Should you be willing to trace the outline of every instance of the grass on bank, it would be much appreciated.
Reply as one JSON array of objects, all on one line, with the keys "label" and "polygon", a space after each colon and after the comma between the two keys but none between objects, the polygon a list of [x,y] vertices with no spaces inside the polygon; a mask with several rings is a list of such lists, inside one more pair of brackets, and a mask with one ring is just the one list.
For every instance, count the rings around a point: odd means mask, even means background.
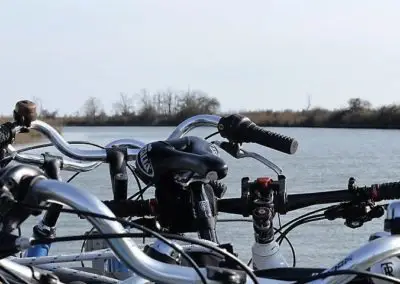
[{"label": "grass on bank", "polygon": [[[41,141],[47,139],[46,137],[45,137],[39,132],[35,130],[31,130],[27,133],[20,133],[16,135],[15,144],[28,144]],[[44,119],[45,122],[49,124],[53,127],[61,134],[62,134],[63,124],[61,119],[47,119],[49,120]],[[0,117],[0,122],[1,124],[13,120],[9,117]]]}]

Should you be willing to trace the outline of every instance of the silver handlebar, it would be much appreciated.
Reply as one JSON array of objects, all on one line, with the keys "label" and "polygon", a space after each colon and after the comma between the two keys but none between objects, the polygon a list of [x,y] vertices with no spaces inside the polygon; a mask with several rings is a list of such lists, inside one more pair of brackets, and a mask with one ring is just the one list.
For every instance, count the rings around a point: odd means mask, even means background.
[{"label": "silver handlebar", "polygon": [[207,126],[212,127],[216,127],[221,117],[216,115],[196,115],[185,120],[178,125],[173,132],[169,135],[168,139],[172,139],[181,137],[185,134],[197,127],[202,127]]},{"label": "silver handlebar", "polygon": [[[202,283],[196,272],[193,268],[163,263],[153,259],[146,255],[135,243],[131,238],[116,238],[107,240],[110,247],[115,253],[118,258],[125,263],[125,265],[138,275],[156,282],[167,283]],[[82,190],[69,184],[53,180],[39,180],[32,187],[32,193],[42,201],[50,200],[62,203],[75,209],[115,218],[115,216],[107,206],[91,193]],[[122,225],[116,221],[107,220],[88,216],[87,219],[100,233],[107,234],[121,234],[126,232]],[[205,273],[204,268],[201,272]],[[272,284],[277,282],[268,282]]]},{"label": "silver handlebar", "polygon": [[[85,172],[90,171],[96,168],[106,161],[107,155],[105,149],[97,150],[84,150],[72,147],[52,126],[40,120],[32,121],[30,128],[38,131],[47,137],[52,141],[54,145],[60,152],[73,159],[84,161],[94,161],[85,163],[63,159],[62,170],[77,172]],[[216,115],[196,115],[185,120],[177,126],[167,139],[179,138],[195,128],[207,126],[216,128],[221,117]],[[136,149],[127,149],[128,160],[135,160],[139,151],[147,143],[134,139],[118,139],[107,144],[104,148],[110,148],[114,146],[119,146],[126,145]],[[37,165],[42,165],[45,157],[36,155],[18,153],[12,145],[8,145],[8,151],[12,158],[21,163]],[[271,161],[256,153],[247,151],[240,148],[236,156],[237,159],[249,157],[257,160],[271,169],[277,174],[282,174],[282,169]],[[214,141],[213,143],[220,146],[220,141]]]},{"label": "silver handlebar", "polygon": [[[73,147],[50,125],[40,120],[36,120],[31,123],[30,128],[39,132],[46,136],[54,145],[59,151],[68,157],[76,160],[85,161],[89,161],[89,163],[83,163],[67,160],[63,161],[62,170],[84,172],[93,170],[106,161],[107,158],[106,149],[85,150]],[[187,119],[178,125],[168,138],[168,139],[179,138],[194,128],[202,126],[211,126],[216,127],[221,117],[216,115],[198,115]],[[115,146],[127,145],[135,149],[127,149],[128,160],[135,160],[139,150],[142,147],[147,144],[137,139],[118,139],[105,146],[105,148],[109,148]],[[36,155],[18,153],[16,149],[9,144],[8,149],[9,154],[17,161],[23,163],[37,165],[42,165],[44,161],[44,157]]]},{"label": "silver handlebar", "polygon": [[[42,121],[38,120],[33,121],[30,128],[39,131],[49,139],[60,152],[73,159],[84,161],[98,161],[105,162],[107,158],[106,150],[102,149],[90,150],[84,150],[72,147],[53,127]],[[196,127],[203,126],[216,126],[221,117],[214,115],[198,115],[187,119],[178,125],[168,139],[178,138]],[[114,145],[128,144],[138,148],[144,147],[145,143],[139,140],[127,139],[122,139],[120,140],[114,141]],[[135,159],[139,151],[138,149],[127,149],[128,153],[128,159]],[[108,147],[113,146],[110,143]]]},{"label": "silver handlebar", "polygon": [[[163,263],[149,257],[139,248],[131,238],[108,239],[107,241],[110,247],[115,253],[118,258],[125,263],[125,265],[138,275],[152,281],[166,283],[201,283],[200,278],[193,268]],[[54,180],[39,180],[33,184],[31,193],[43,201],[51,200],[62,203],[75,209],[115,218],[115,216],[108,207],[92,194],[69,184]],[[400,248],[399,246],[400,236],[389,236],[389,237],[377,239],[368,243],[350,254],[336,265],[327,271],[342,269],[353,269],[364,270],[370,267],[375,263],[393,256],[400,254]],[[100,233],[107,234],[121,234],[126,232],[122,225],[118,222],[89,216],[87,218]],[[353,275],[333,276],[320,281],[315,281],[311,283],[346,283],[356,276]],[[260,283],[291,283],[286,281],[279,281],[265,278],[260,280]],[[247,279],[247,283],[252,283],[251,279]],[[202,273],[206,273],[205,269],[201,269]]]},{"label": "silver handlebar", "polygon": [[[24,164],[28,164],[40,166],[44,164],[44,160],[45,160],[43,155],[38,155],[23,153],[18,153],[16,149],[12,145],[8,145],[7,148],[8,152],[12,158],[12,159],[16,161]],[[63,159],[61,167],[62,170],[77,172],[85,172],[90,171],[96,168],[102,164],[101,162],[95,162],[83,163],[77,162],[70,160]]]},{"label": "silver handlebar", "polygon": [[[34,120],[31,124],[30,128],[38,131],[47,137],[61,153],[73,159],[84,161],[90,161],[105,162],[107,158],[107,154],[105,149],[101,149],[85,150],[79,149],[72,146],[52,127],[48,124],[44,122],[39,120]],[[128,159],[133,159],[137,157],[138,150],[134,149],[127,149]],[[136,141],[141,145],[143,145],[141,141]]]},{"label": "silver handlebar", "polygon": [[[43,165],[44,161],[44,157],[40,155],[18,153],[18,152],[12,145],[8,145],[7,148],[8,152],[13,159],[21,163],[36,165]],[[96,168],[102,164],[102,162],[89,162],[85,163],[73,161],[71,160],[63,159],[63,164],[62,162],[61,169],[63,170],[77,172],[85,172],[90,171]],[[145,143],[138,140],[132,139],[119,139],[114,141],[113,141],[106,145],[105,148],[110,148],[114,146],[128,145],[134,148],[139,148],[144,147]]]}]

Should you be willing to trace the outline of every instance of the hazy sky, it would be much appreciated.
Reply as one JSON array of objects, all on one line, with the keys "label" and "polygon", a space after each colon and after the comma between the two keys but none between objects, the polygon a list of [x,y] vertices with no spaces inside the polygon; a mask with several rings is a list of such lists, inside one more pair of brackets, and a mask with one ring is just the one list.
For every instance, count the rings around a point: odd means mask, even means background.
[{"label": "hazy sky", "polygon": [[374,106],[400,102],[400,0],[324,0],[260,1],[206,0],[199,1],[179,0],[132,0],[128,1],[76,0],[21,1],[1,0],[0,8],[0,113],[9,115],[18,99],[40,97],[47,109],[59,109],[61,113],[71,113],[79,109],[88,96],[98,96],[108,112],[122,91],[132,95],[143,88],[153,91],[167,88],[182,89],[201,89],[220,100],[223,110],[266,108],[281,109],[287,108],[300,109],[307,105],[307,93],[312,95],[312,105],[334,108],[344,106],[350,97],[360,97],[370,100]]}]

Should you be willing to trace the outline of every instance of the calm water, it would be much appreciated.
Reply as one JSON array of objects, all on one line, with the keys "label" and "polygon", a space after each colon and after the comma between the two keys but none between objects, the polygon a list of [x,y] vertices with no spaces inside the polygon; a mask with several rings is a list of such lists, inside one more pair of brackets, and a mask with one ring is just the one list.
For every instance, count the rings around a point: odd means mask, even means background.
[{"label": "calm water", "polygon": [[[388,130],[349,130],[321,129],[277,128],[272,130],[294,137],[300,142],[298,153],[291,156],[254,145],[248,145],[247,149],[258,151],[282,167],[287,178],[287,189],[289,193],[296,193],[345,189],[349,176],[355,176],[359,185],[399,180],[400,144],[400,132]],[[334,263],[368,239],[370,233],[381,230],[383,223],[382,219],[369,222],[361,228],[354,230],[343,226],[343,220],[320,222],[303,225],[291,232],[289,237],[296,249],[298,265],[305,266],[327,266]],[[142,128],[138,127],[102,127],[96,128],[70,127],[64,129],[63,135],[69,140],[87,140],[104,145],[115,139],[124,138],[133,138],[148,142],[166,138],[173,128],[167,127]],[[228,185],[227,197],[240,197],[240,177],[247,176],[253,178],[264,176],[276,177],[270,170],[253,160],[236,160],[222,152],[229,166],[229,173],[224,182]],[[219,223],[218,227],[219,239],[223,242],[232,242],[242,260],[249,260],[253,238],[251,223]],[[78,186],[86,189],[102,199],[111,199],[112,195],[107,166],[103,166],[92,172],[79,175],[74,182]],[[60,218],[58,236],[82,233],[91,227],[85,221],[72,216],[65,215]],[[53,252],[77,252],[80,248],[81,242],[53,245]],[[282,218],[283,222],[314,209],[310,208],[289,213]],[[31,234],[31,227],[37,220],[31,219],[24,226],[22,233],[26,236]],[[210,133],[211,129],[204,128],[196,130],[191,134],[205,136]],[[130,193],[134,193],[136,189],[134,179],[130,178]],[[286,243],[283,248],[290,262],[291,256]],[[220,218],[235,217],[227,215],[220,215]],[[68,177],[71,173],[65,173],[64,178]]]}]

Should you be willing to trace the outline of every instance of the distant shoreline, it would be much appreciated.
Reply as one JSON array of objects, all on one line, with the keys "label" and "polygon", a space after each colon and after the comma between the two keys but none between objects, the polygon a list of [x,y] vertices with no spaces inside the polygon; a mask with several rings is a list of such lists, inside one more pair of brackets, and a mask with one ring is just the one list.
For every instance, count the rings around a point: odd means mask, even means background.
[{"label": "distant shoreline", "polygon": [[[348,107],[334,110],[330,110],[316,107],[298,111],[288,110],[278,111],[268,110],[246,111],[240,111],[234,112],[242,114],[248,117],[259,126],[268,127],[296,127],[317,128],[358,129],[400,129],[400,105],[388,105],[377,108],[373,108],[369,102],[358,98],[353,98],[348,101]],[[122,113],[121,111],[114,115],[108,115],[103,112],[96,115],[81,117],[64,117],[61,123],[65,126],[141,126],[145,127],[156,126],[168,126],[172,127],[176,126],[186,119],[195,115],[202,114],[217,114],[223,116],[229,114],[218,111],[219,107],[219,103],[216,99],[205,96],[186,94],[179,99],[181,103],[177,103],[173,108],[167,104],[154,105],[149,102],[137,111],[129,111],[127,107]],[[158,98],[155,94],[151,101],[156,102]]]},{"label": "distant shoreline", "polygon": [[[400,125],[399,127],[390,127],[384,126],[380,127],[376,127],[360,126],[361,127],[353,126],[313,126],[291,125],[289,126],[285,125],[258,125],[262,127],[279,128],[299,128],[322,129],[356,129],[363,130],[361,129],[382,130],[395,130],[400,129]],[[86,124],[69,124],[63,126],[66,127],[101,127],[99,128],[106,127],[159,127],[157,128],[166,127],[177,127],[178,125],[179,124],[161,125],[128,125],[124,124],[118,125],[117,124],[113,125],[109,125],[93,124],[94,125]]]},{"label": "distant shoreline", "polygon": [[[349,120],[347,124],[341,123],[327,123],[311,124],[311,122],[306,123],[304,122],[295,124],[282,121],[277,121],[274,123],[263,123],[259,121],[261,117],[267,114],[271,115],[278,114],[283,117],[285,112],[255,112],[251,113],[243,113],[260,126],[264,127],[291,128],[335,129],[354,129],[363,130],[367,129],[376,130],[393,130],[400,129],[400,123],[395,123],[387,124],[375,122],[370,125],[363,123],[356,124],[354,120]],[[84,118],[74,117],[73,119],[63,118],[52,118],[54,119],[39,118],[57,129],[61,135],[64,127],[176,127],[181,121],[162,121],[158,124],[150,121],[145,121],[139,124],[136,120],[130,121],[124,121],[112,120],[112,123],[103,119],[104,120],[91,121]],[[36,131],[31,131],[28,133],[17,134],[15,144],[18,145],[24,145],[32,143],[37,143],[46,139],[46,138]],[[291,112],[292,115],[300,116],[302,112]],[[3,118],[0,121],[4,121],[7,119]]]},{"label": "distant shoreline", "polygon": [[[293,127],[316,128],[358,129],[400,129],[400,106],[385,106],[377,109],[354,106],[347,109],[333,110],[329,110],[318,108],[308,110],[296,111],[287,110],[285,111],[273,111],[269,110],[261,111],[245,111],[237,112],[248,117],[259,126],[266,127]],[[115,116],[107,116],[92,118],[72,117],[64,118],[62,122],[64,126],[131,126],[138,126],[147,127],[154,126],[163,127],[161,126],[175,127],[187,118],[202,113],[196,112],[183,115],[156,115],[148,117],[143,117],[143,115]],[[221,116],[228,115],[225,113],[211,113],[208,114],[217,114]]]},{"label": "distant shoreline", "polygon": [[[62,127],[122,127],[126,126],[139,127],[175,127],[188,118],[200,114],[217,114],[221,116],[229,115],[229,113],[223,113],[219,111],[220,106],[217,99],[198,92],[189,92],[178,95],[168,92],[163,93],[156,93],[151,96],[144,92],[142,98],[142,106],[138,108],[133,108],[129,99],[126,95],[121,94],[120,101],[115,107],[116,111],[114,115],[108,115],[102,111],[96,98],[92,97],[86,101],[83,114],[79,114],[61,117],[57,116],[57,111],[52,112],[42,108],[38,118],[53,126],[61,133]],[[335,110],[308,107],[308,109],[296,111],[291,110],[275,111],[271,110],[241,111],[234,112],[248,117],[259,126],[266,127],[345,129],[375,129],[379,130],[390,129],[395,130],[400,128],[400,105],[388,105],[377,108],[373,108],[369,102],[358,98],[348,100],[348,107]],[[41,140],[40,134],[34,131],[30,133],[17,135],[17,143],[30,143]],[[12,117],[0,117],[0,122],[11,121]]]}]

